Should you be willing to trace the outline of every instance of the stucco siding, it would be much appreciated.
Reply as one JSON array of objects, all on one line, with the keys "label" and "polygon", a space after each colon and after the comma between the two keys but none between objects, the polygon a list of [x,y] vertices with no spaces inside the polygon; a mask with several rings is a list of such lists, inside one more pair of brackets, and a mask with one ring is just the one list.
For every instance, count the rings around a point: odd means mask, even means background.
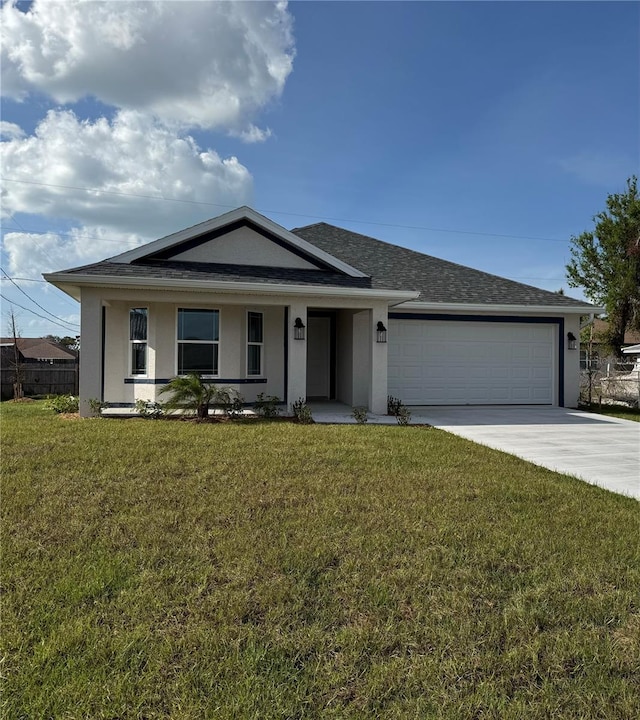
[{"label": "stucco siding", "polygon": [[[580,316],[576,315],[568,315],[564,317],[564,326],[563,349],[565,361],[564,362],[564,407],[577,408],[579,399],[580,371],[580,353],[579,349],[580,327]],[[577,338],[577,346],[575,350],[569,350],[567,346],[567,333],[571,332]]]},{"label": "stucco siding", "polygon": [[369,381],[371,370],[371,356],[370,347],[372,340],[370,332],[370,311],[355,313],[353,320],[353,385],[353,393],[352,402],[353,406],[368,406],[369,398]]},{"label": "stucco siding", "polygon": [[[220,313],[219,362],[219,378],[211,381],[234,389],[241,394],[246,402],[253,402],[260,392],[284,398],[284,307],[250,305],[236,306],[209,302],[169,303],[113,300],[108,302],[105,314],[105,338],[107,350],[104,359],[104,400],[115,405],[131,405],[139,399],[162,400],[159,391],[161,384],[177,374],[177,324],[178,308],[218,309]],[[147,373],[132,377],[130,367],[129,312],[132,307],[144,307],[148,308]],[[253,377],[247,374],[247,314],[249,310],[262,312],[264,321],[263,370],[261,375]]]},{"label": "stucco siding", "polygon": [[268,239],[262,235],[247,227],[243,227],[232,231],[227,234],[175,255],[173,259],[183,261],[224,263],[273,267],[280,267],[304,269],[317,269],[316,266]]}]

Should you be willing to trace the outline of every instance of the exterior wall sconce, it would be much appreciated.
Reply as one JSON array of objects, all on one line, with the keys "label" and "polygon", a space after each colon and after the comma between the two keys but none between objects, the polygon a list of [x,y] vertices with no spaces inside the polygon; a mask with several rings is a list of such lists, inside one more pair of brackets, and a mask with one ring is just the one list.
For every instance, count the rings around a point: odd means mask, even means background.
[{"label": "exterior wall sconce", "polygon": [[567,348],[570,350],[576,350],[577,346],[577,339],[575,335],[571,332],[567,332]]},{"label": "exterior wall sconce", "polygon": [[376,331],[376,339],[378,343],[387,343],[387,329],[381,321],[378,321]]},{"label": "exterior wall sconce", "polygon": [[305,340],[305,326],[300,317],[297,317],[294,322],[294,340]]}]

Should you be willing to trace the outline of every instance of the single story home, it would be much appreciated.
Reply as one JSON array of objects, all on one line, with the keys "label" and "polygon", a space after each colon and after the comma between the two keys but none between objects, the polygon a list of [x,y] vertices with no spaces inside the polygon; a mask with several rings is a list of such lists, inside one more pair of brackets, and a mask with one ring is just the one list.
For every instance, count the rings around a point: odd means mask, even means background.
[{"label": "single story home", "polygon": [[385,414],[389,394],[409,405],[517,404],[575,406],[578,401],[580,316],[602,311],[588,303],[478,271],[324,223],[288,230],[248,207],[243,207],[98,263],[44,275],[45,279],[81,303],[82,352],[80,378],[81,412],[88,413],[87,401],[96,397],[117,408],[132,408],[138,399],[156,400],[159,387],[176,375],[196,371],[217,384],[234,388],[250,403],[259,393],[278,397],[289,406],[298,399],[331,399]]},{"label": "single story home", "polygon": [[0,341],[0,399],[6,400],[21,394],[27,396],[53,394],[72,394],[78,391],[78,352],[46,338],[2,337]]},{"label": "single story home", "polygon": [[75,364],[78,360],[78,351],[70,349],[61,344],[45,338],[0,337],[0,345],[3,355],[15,361],[15,351],[13,347],[17,347],[18,361],[22,363],[45,363],[53,365],[62,365]]}]

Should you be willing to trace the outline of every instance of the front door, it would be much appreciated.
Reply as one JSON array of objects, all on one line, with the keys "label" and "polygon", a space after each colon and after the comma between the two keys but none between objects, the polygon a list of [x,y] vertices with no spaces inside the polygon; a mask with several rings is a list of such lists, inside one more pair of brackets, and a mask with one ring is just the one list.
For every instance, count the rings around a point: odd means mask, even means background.
[{"label": "front door", "polygon": [[331,392],[331,321],[329,317],[316,317],[308,316],[307,324],[307,398],[311,399],[316,398],[329,399]]}]

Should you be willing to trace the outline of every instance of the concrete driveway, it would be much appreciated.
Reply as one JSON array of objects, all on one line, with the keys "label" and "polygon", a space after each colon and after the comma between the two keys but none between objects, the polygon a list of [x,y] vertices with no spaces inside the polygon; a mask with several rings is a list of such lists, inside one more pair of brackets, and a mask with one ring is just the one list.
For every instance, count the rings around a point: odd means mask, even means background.
[{"label": "concrete driveway", "polygon": [[577,477],[590,483],[640,500],[640,423],[565,408],[501,406],[485,407],[449,407],[412,407],[412,424],[423,422],[473,441],[516,456],[546,468]]}]

